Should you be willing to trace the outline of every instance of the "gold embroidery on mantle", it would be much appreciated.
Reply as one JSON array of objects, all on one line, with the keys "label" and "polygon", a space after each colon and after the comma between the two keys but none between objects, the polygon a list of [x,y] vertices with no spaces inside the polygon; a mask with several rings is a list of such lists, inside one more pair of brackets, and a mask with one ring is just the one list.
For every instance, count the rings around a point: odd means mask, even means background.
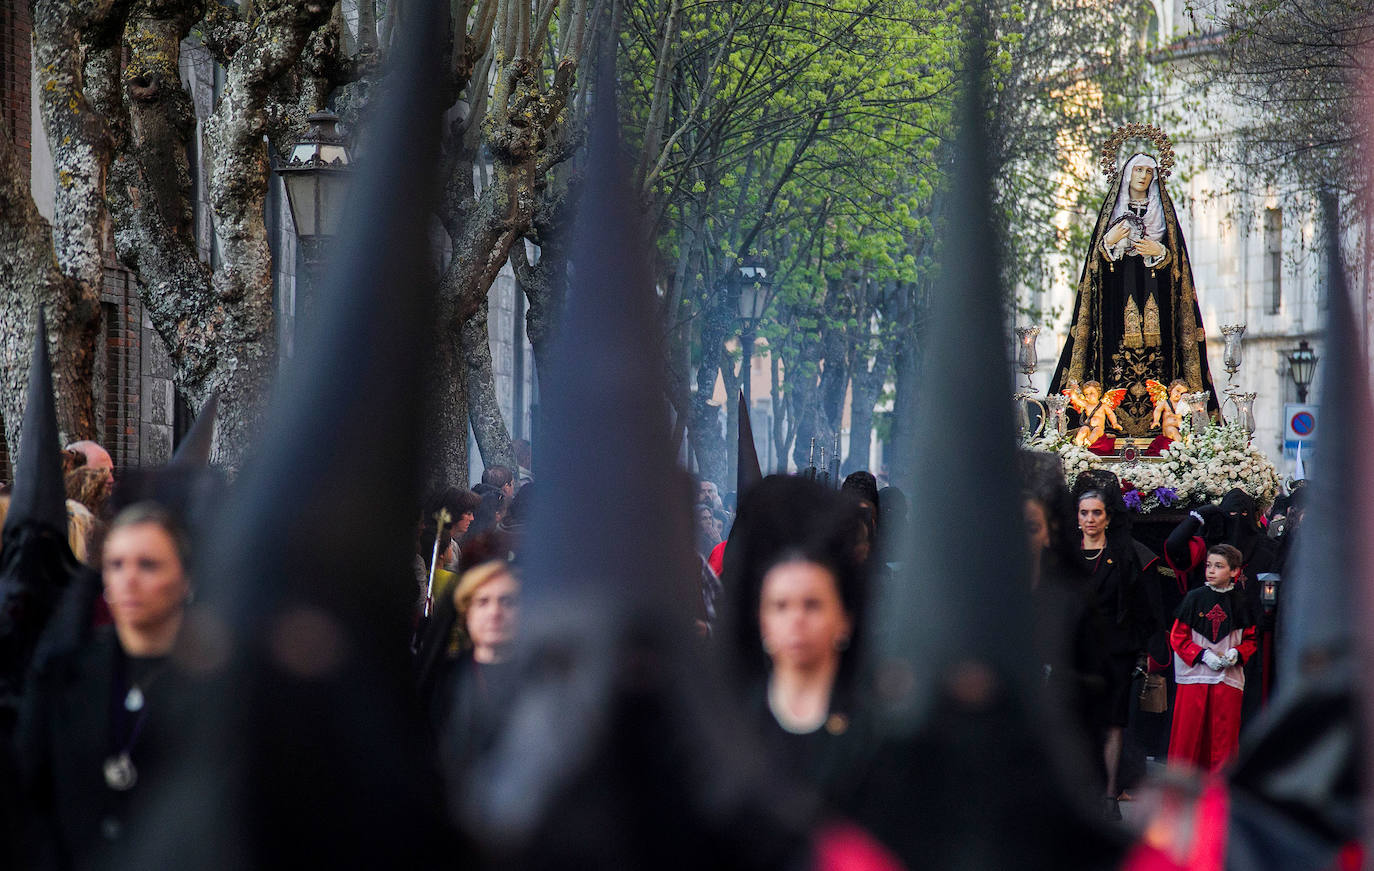
[{"label": "gold embroidery on mantle", "polygon": [[1133,296],[1128,298],[1125,305],[1123,321],[1123,332],[1122,345],[1126,348],[1137,349],[1143,347],[1144,343],[1142,335],[1141,314]]},{"label": "gold embroidery on mantle", "polygon": [[1144,333],[1144,343],[1146,347],[1159,347],[1161,343],[1161,332],[1158,303],[1155,295],[1151,294],[1148,299],[1145,312]]}]

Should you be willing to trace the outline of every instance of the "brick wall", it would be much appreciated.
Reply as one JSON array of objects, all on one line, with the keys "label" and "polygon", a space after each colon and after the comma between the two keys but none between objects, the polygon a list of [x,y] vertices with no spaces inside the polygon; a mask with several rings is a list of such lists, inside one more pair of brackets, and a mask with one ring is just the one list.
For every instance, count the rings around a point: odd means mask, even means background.
[{"label": "brick wall", "polygon": [[138,465],[139,445],[138,423],[141,394],[141,309],[133,276],[127,271],[115,265],[107,265],[101,294],[103,352],[97,362],[96,392],[98,405],[97,440],[108,449],[117,468]]},{"label": "brick wall", "polygon": [[0,115],[18,150],[23,165],[28,163],[31,141],[30,88],[31,44],[31,21],[28,2],[0,2]]},{"label": "brick wall", "polygon": [[[108,449],[117,469],[164,463],[170,457],[175,436],[183,434],[191,421],[177,418],[177,395],[172,386],[170,359],[160,338],[146,321],[132,273],[116,263],[106,265],[101,297],[102,308],[100,350],[95,361],[94,386],[97,409],[96,440]],[[0,427],[0,482],[12,481],[9,453]]]},{"label": "brick wall", "polygon": [[101,294],[103,353],[97,360],[95,380],[98,407],[97,438],[109,451],[117,468],[164,464],[170,457],[178,424],[183,430],[188,423],[176,420],[176,393],[172,384],[172,363],[163,343],[152,328],[138,297],[136,281],[131,273],[117,263],[107,265]]}]

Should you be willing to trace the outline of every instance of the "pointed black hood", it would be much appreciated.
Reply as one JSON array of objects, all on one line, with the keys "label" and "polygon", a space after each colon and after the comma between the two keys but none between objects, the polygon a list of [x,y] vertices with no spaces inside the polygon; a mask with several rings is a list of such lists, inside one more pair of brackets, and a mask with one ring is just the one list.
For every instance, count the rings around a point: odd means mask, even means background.
[{"label": "pointed black hood", "polygon": [[[544,468],[532,539],[540,543],[530,560],[529,598],[582,588],[636,605],[658,606],[683,579],[667,577],[682,570],[675,547],[691,548],[690,504],[665,491],[665,482],[680,476],[669,440],[670,426],[662,373],[642,361],[663,359],[652,276],[635,230],[639,218],[621,166],[621,147],[615,106],[613,64],[600,74],[589,135],[587,168],[577,227],[579,252],[555,351],[558,365],[550,367],[547,390],[541,390],[548,422],[537,450]],[[585,509],[587,495],[604,489],[607,466],[588,460],[594,456],[606,457],[612,466],[623,470],[616,482],[616,497],[605,501],[598,511],[600,536],[615,543],[617,559],[603,562],[586,560],[586,526],[577,519]],[[644,574],[653,572],[663,582],[646,584]]]},{"label": "pointed black hood", "polygon": [[[1025,542],[1017,518],[1011,396],[1014,391],[1006,344],[1004,296],[994,240],[999,236],[992,220],[990,146],[982,119],[984,66],[981,50],[971,50],[954,176],[955,210],[949,220],[944,262],[947,285],[933,302],[923,369],[933,374],[923,413],[915,423],[915,439],[920,448],[912,508],[916,554],[921,567],[913,576],[887,586],[880,610],[890,622],[880,625],[883,657],[895,666],[919,667],[909,691],[888,698],[894,729],[916,732],[943,689],[952,667],[970,662],[995,674],[1000,690],[1018,696],[1029,683],[1024,652],[1029,646],[1030,628],[1022,618],[1030,591],[1013,580],[1026,575]],[[972,517],[980,519],[974,532],[968,525]]]},{"label": "pointed black hood", "polygon": [[215,424],[219,400],[219,394],[215,392],[203,406],[191,429],[186,433],[170,461],[169,466],[188,466],[203,467],[209,463],[212,449]]},{"label": "pointed black hood", "polygon": [[[623,171],[615,104],[613,55],[605,50],[596,83],[574,275],[552,365],[541,388],[547,423],[537,450],[542,471],[527,549],[517,666],[523,682],[499,746],[473,772],[461,797],[469,830],[495,852],[502,867],[777,867],[800,842],[800,826],[778,822],[786,804],[756,790],[757,757],[747,753],[747,738],[732,731],[729,707],[713,701],[691,630],[700,606],[700,561],[692,551],[689,480],[675,462],[663,379],[655,294],[632,194]],[[604,492],[607,469],[615,469],[615,496],[598,502],[596,541],[589,540],[585,516],[588,494]]]},{"label": "pointed black hood", "polygon": [[47,350],[45,318],[40,310],[37,320],[25,411],[21,428],[18,464],[0,551],[0,740],[5,740],[27,676],[39,648],[39,641],[75,577],[90,576],[76,560],[68,546],[65,495],[59,455],[60,444],[50,362]]},{"label": "pointed black hood", "polygon": [[447,4],[424,2],[408,8],[386,78],[361,131],[367,141],[316,313],[267,413],[261,435],[209,540],[203,539],[202,597],[188,615],[173,661],[188,681],[200,681],[205,699],[171,733],[183,738],[156,802],[131,834],[138,867],[432,867],[444,828],[438,780],[410,679],[408,647],[417,592],[412,569],[415,506],[419,503],[423,405],[426,394],[416,365],[428,357],[435,278],[429,232],[435,197]]},{"label": "pointed black hood", "polygon": [[1374,563],[1367,531],[1351,525],[1366,516],[1363,506],[1374,483],[1374,468],[1360,439],[1350,437],[1374,427],[1366,359],[1362,353],[1339,243],[1341,233],[1333,197],[1325,199],[1329,309],[1320,385],[1325,400],[1313,478],[1304,490],[1306,509],[1294,565],[1284,576],[1280,587],[1278,639],[1279,694],[1260,720],[1247,730],[1229,777],[1232,786],[1227,867],[1331,868],[1338,850],[1360,837],[1361,757],[1369,757],[1361,724],[1361,694],[1368,714],[1367,674],[1361,663],[1361,616],[1369,613],[1368,575]]},{"label": "pointed black hood", "polygon": [[[201,413],[167,464],[163,466],[128,469],[123,472],[108,505],[112,515],[131,505],[142,502],[155,502],[172,514],[194,540],[211,536],[228,492],[227,478],[222,470],[209,465],[219,395],[215,393],[203,407]],[[199,573],[198,555],[193,552],[191,570]]]},{"label": "pointed black hood", "polygon": [[6,534],[24,524],[40,525],[66,535],[65,491],[60,460],[61,439],[58,428],[55,397],[53,391],[51,365],[46,342],[46,320],[40,308],[35,329],[33,350],[19,445],[19,461],[16,469],[9,510],[4,526]]},{"label": "pointed black hood", "polygon": [[1109,837],[1097,834],[1072,797],[1089,798],[1091,786],[1068,777],[1070,755],[1059,752],[1037,715],[1027,545],[1018,493],[1011,397],[1015,391],[1008,353],[1007,301],[996,255],[1002,248],[992,209],[992,143],[986,129],[986,19],[975,11],[966,56],[967,62],[942,271],[944,284],[933,302],[923,365],[929,390],[914,426],[917,463],[912,489],[913,555],[902,575],[882,585],[875,602],[876,688],[893,749],[883,772],[891,790],[874,796],[890,809],[878,832],[910,867],[1004,869],[1114,867],[1120,856]]},{"label": "pointed black hood", "polygon": [[745,493],[754,485],[761,481],[763,476],[756,448],[748,404],[741,389],[738,399],[738,438],[737,463],[736,506],[742,500]]}]

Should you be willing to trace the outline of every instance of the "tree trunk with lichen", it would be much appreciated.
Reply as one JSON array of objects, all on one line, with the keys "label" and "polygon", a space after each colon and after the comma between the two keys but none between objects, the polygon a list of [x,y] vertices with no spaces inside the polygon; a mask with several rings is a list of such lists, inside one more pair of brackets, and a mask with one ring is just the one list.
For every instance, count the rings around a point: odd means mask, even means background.
[{"label": "tree trunk with lichen", "polygon": [[187,145],[194,120],[190,99],[179,80],[180,43],[201,18],[187,11],[196,7],[151,1],[140,3],[127,31],[123,105],[128,130],[111,179],[110,199],[119,258],[138,274],[142,300],[155,329],[166,343],[176,370],[176,383],[197,408],[213,394],[220,395],[214,460],[237,465],[256,430],[276,361],[272,260],[264,212],[270,176],[266,140],[274,86],[298,66],[311,34],[329,20],[330,6],[319,2],[259,3],[253,22],[208,20],[206,43],[225,66],[225,90],[206,124],[210,204],[223,263],[212,273],[199,259],[190,230],[190,176]]},{"label": "tree trunk with lichen", "polygon": [[871,454],[871,441],[875,418],[875,410],[891,365],[891,351],[880,349],[868,360],[856,355],[856,366],[851,373],[851,401],[849,450],[841,469],[842,474],[869,469]]},{"label": "tree trunk with lichen", "polygon": [[[453,367],[439,373],[439,378],[465,384],[464,397],[469,406],[476,398],[482,407],[474,410],[465,407],[457,414],[444,413],[433,422],[439,426],[452,428],[435,434],[454,444],[462,442],[466,453],[467,429],[470,420],[486,464],[500,462],[490,450],[510,459],[510,440],[490,383],[491,366],[485,315],[486,297],[528,219],[511,196],[508,168],[497,165],[492,183],[483,190],[455,238],[454,253],[439,287],[445,317],[453,317],[459,339],[457,353],[443,355],[445,364]],[[451,484],[466,487],[468,470],[466,461],[462,468],[445,468]]]},{"label": "tree trunk with lichen", "polygon": [[[33,0],[37,92],[59,174],[55,224],[49,229],[33,209],[26,171],[5,149],[0,195],[0,268],[9,316],[0,327],[0,409],[12,438],[17,428],[33,312],[40,302],[49,313],[65,433],[93,435],[92,374],[103,266],[115,255],[135,274],[146,313],[171,353],[175,382],[196,409],[215,392],[221,396],[214,460],[236,465],[250,443],[277,359],[272,259],[265,216],[270,177],[268,142],[284,153],[304,130],[304,115],[342,92],[340,109],[350,118],[369,87],[338,89],[376,71],[389,39],[374,39],[370,0],[362,18],[367,34],[351,50],[338,4],[321,0],[257,0],[249,9],[200,0]],[[524,59],[544,57],[557,3],[542,4],[535,23],[519,3],[498,0],[458,4],[449,87],[453,96],[481,94],[470,127],[459,130],[447,197],[440,214],[454,254],[443,276],[436,312],[441,349],[425,370],[437,406],[431,416],[436,479],[465,485],[469,381],[472,377],[482,428],[493,426],[494,450],[509,459],[509,437],[503,420],[488,411],[490,360],[482,361],[485,339],[462,344],[463,327],[480,308],[511,247],[529,230],[536,191],[572,152],[564,117],[581,51],[587,0],[572,0],[558,32],[557,62],[551,70]],[[195,243],[192,167],[196,115],[179,71],[182,42],[193,32],[224,71],[225,87],[204,125],[207,194],[221,261],[213,271],[201,260]],[[473,160],[484,142],[493,156],[492,183],[474,190]]]},{"label": "tree trunk with lichen", "polygon": [[[528,238],[538,246],[538,259],[531,262],[524,242],[512,246],[510,261],[519,289],[527,300],[525,331],[533,352],[536,374],[542,376],[547,374],[558,324],[566,295],[574,194],[564,183],[562,188],[541,198],[532,223],[532,233]],[[540,431],[540,426],[536,423],[535,430]]]},{"label": "tree trunk with lichen", "polygon": [[[452,149],[463,156],[453,161],[439,213],[454,251],[440,284],[440,311],[461,326],[462,354],[443,354],[435,378],[465,383],[469,413],[462,417],[437,408],[431,415],[431,436],[439,445],[465,443],[470,420],[485,464],[512,464],[510,432],[495,400],[485,316],[487,294],[514,249],[532,229],[538,189],[549,172],[572,153],[559,135],[576,65],[572,60],[560,64],[548,90],[541,88],[537,66],[515,60],[499,71],[494,98],[480,125],[481,141],[492,154],[491,178],[479,193],[473,180],[473,163],[478,146],[476,126],[460,124],[451,138]],[[447,474],[450,483],[466,486],[467,468],[448,462],[458,456],[454,448],[446,448],[435,458],[444,464],[437,474]],[[482,324],[480,338],[474,321]]]},{"label": "tree trunk with lichen", "polygon": [[495,385],[493,362],[489,338],[487,306],[483,305],[464,325],[462,332],[462,345],[467,371],[467,392],[468,416],[484,467],[503,465],[514,469],[515,465],[510,435],[502,413]]},{"label": "tree trunk with lichen", "polygon": [[58,168],[53,225],[39,215],[30,193],[29,172],[15,151],[10,130],[0,133],[0,299],[7,316],[0,320],[0,410],[11,450],[17,445],[36,314],[40,307],[46,313],[60,428],[65,439],[94,437],[95,419],[92,377],[100,314],[99,296],[106,256],[104,189],[113,153],[109,124],[98,98],[117,83],[119,37],[130,4],[125,0],[75,4],[58,0],[35,0],[32,5],[34,36],[34,66],[38,104]]},{"label": "tree trunk with lichen", "polygon": [[433,327],[435,334],[433,357],[422,367],[427,420],[425,450],[425,488],[428,493],[438,493],[450,485],[466,489],[468,484],[467,393],[467,379],[453,377],[452,373],[462,371],[461,335],[451,301],[440,299],[436,303]]},{"label": "tree trunk with lichen", "polygon": [[33,347],[33,332],[40,305],[48,318],[48,345],[52,362],[60,432],[67,441],[94,436],[95,425],[91,389],[94,337],[99,321],[89,325],[81,310],[81,285],[60,272],[52,257],[52,229],[39,213],[29,192],[27,166],[21,166],[8,131],[0,125],[0,307],[6,314],[0,321],[0,410],[4,423],[4,435],[13,457],[20,446],[18,439],[26,397],[26,385]]},{"label": "tree trunk with lichen", "polygon": [[533,352],[536,374],[547,374],[559,314],[564,296],[566,282],[559,270],[566,270],[566,250],[548,245],[540,249],[539,259],[534,263],[530,262],[523,243],[512,248],[511,263],[516,276],[519,291],[524,294],[527,302],[525,331]]}]

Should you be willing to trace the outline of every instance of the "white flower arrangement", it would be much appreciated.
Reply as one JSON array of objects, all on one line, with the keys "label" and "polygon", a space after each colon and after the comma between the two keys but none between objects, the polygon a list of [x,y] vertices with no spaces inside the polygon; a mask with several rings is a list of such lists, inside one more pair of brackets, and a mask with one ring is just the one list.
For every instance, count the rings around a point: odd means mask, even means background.
[{"label": "white flower arrangement", "polygon": [[1209,426],[1174,443],[1158,457],[1126,461],[1097,455],[1054,433],[1025,441],[1025,447],[1059,453],[1067,481],[1071,485],[1078,475],[1090,469],[1105,469],[1114,473],[1121,480],[1127,505],[1133,510],[1146,514],[1161,508],[1185,509],[1216,502],[1231,489],[1240,488],[1255,499],[1261,510],[1267,509],[1278,495],[1280,485],[1278,473],[1263,453],[1251,446],[1245,427],[1237,423]]}]

